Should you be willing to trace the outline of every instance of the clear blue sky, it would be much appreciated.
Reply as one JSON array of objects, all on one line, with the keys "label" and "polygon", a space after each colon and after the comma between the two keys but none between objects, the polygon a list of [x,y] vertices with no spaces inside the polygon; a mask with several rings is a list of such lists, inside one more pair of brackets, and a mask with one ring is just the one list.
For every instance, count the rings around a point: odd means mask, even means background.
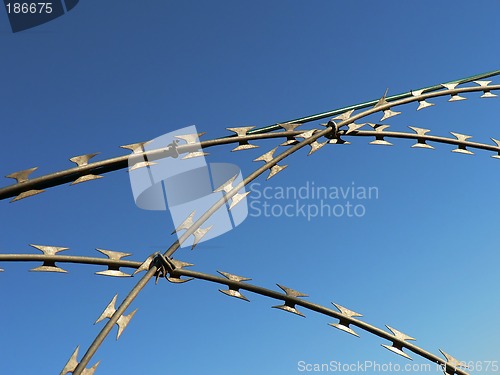
[{"label": "clear blue sky", "polygon": [[[229,134],[224,128],[251,125],[261,126],[380,97],[387,87],[391,95],[499,68],[499,1],[346,2],[342,1],[177,1],[111,1],[83,0],[69,14],[34,29],[12,35],[4,9],[0,13],[1,81],[0,86],[1,176],[38,165],[37,176],[70,167],[69,157],[101,151],[96,160],[125,154],[120,145],[151,139],[173,130],[195,124],[207,139]],[[500,361],[500,329],[498,221],[499,162],[480,150],[473,156],[450,153],[451,146],[437,144],[435,150],[410,149],[411,141],[394,140],[394,147],[370,146],[367,139],[355,138],[349,146],[327,146],[308,158],[304,150],[290,158],[287,169],[269,181],[261,177],[257,182],[274,188],[310,184],[327,187],[370,186],[378,188],[378,198],[359,202],[367,208],[363,218],[249,217],[238,229],[201,245],[193,251],[182,249],[175,257],[195,264],[195,270],[214,273],[217,269],[252,278],[256,284],[272,288],[277,282],[309,294],[309,300],[328,306],[333,301],[363,314],[363,319],[382,328],[386,323],[418,339],[417,344],[437,355],[440,348],[465,361]],[[379,346],[388,343],[361,331],[359,340],[326,325],[336,321],[310,312],[305,319],[270,308],[276,302],[249,293],[250,304],[220,294],[217,286],[198,281],[176,286],[165,282],[148,285],[132,307],[140,309],[117,343],[115,329],[91,363],[102,360],[96,374],[299,374],[298,361],[354,363],[367,360],[406,364],[405,360]],[[138,279],[117,279],[93,275],[101,267],[66,265],[69,274],[27,273],[38,264],[2,264],[0,276],[0,374],[58,374],[78,344],[83,353],[103,325],[92,325],[116,292],[122,299]],[[96,247],[133,253],[130,259],[139,260],[170,245],[172,225],[168,213],[141,211],[134,204],[126,171],[118,171],[86,184],[53,188],[43,194],[16,203],[0,202],[1,253],[35,253],[28,243],[71,247],[67,254],[97,256]],[[431,129],[434,135],[446,135],[453,131],[474,136],[473,140],[489,143],[489,137],[500,139],[499,100],[479,100],[476,93],[467,101],[452,103],[436,99],[437,106],[416,113],[414,104],[403,108],[403,114],[385,122],[398,131],[409,125]],[[246,175],[258,166],[250,161],[275,146],[269,141],[257,149],[231,154],[229,146],[210,150],[208,161],[236,162]]]}]

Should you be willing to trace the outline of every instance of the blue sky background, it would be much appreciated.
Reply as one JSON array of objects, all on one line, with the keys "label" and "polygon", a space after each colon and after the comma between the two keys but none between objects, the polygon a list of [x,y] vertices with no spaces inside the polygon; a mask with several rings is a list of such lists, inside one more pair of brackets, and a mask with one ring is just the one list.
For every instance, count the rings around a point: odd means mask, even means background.
[{"label": "blue sky background", "polygon": [[[216,1],[148,2],[83,0],[71,13],[34,29],[12,35],[5,11],[0,11],[1,82],[0,86],[1,176],[38,165],[37,176],[70,167],[69,157],[99,151],[98,160],[125,154],[120,145],[151,139],[194,123],[207,139],[230,134],[224,128],[251,125],[262,126],[380,97],[387,89],[394,94],[499,68],[499,1],[342,2],[338,1]],[[278,283],[309,293],[309,300],[328,306],[333,301],[363,314],[365,320],[382,328],[386,323],[418,339],[417,344],[437,355],[440,348],[465,361],[500,361],[498,211],[499,161],[480,151],[473,156],[450,153],[451,146],[437,144],[435,150],[410,149],[411,141],[394,140],[394,147],[371,146],[365,138],[355,138],[349,146],[327,146],[308,158],[305,149],[288,159],[288,169],[261,185],[298,187],[314,182],[316,186],[376,186],[380,197],[364,202],[367,214],[362,218],[280,218],[249,217],[238,229],[196,247],[195,251],[180,250],[175,257],[196,264],[196,270],[212,273],[219,270],[253,278],[254,283],[271,288]],[[276,302],[247,293],[252,303],[231,299],[218,292],[218,286],[196,281],[176,286],[165,282],[149,284],[131,307],[140,309],[118,342],[110,335],[93,360],[102,360],[97,374],[256,374],[298,374],[298,361],[354,363],[367,360],[405,364],[405,360],[379,346],[388,343],[361,331],[359,340],[326,325],[336,320],[308,312],[305,319],[270,308]],[[0,264],[1,309],[0,374],[54,374],[60,371],[77,345],[81,345],[81,356],[103,325],[92,325],[116,292],[121,300],[138,279],[109,278],[92,275],[102,267],[67,265],[68,274],[28,273],[36,264]],[[28,243],[71,247],[67,254],[98,256],[95,247],[133,253],[131,259],[140,260],[171,245],[172,223],[167,212],[140,211],[134,204],[127,173],[121,170],[89,183],[54,188],[38,196],[14,203],[0,202],[1,253],[35,253]],[[409,125],[431,129],[434,135],[446,135],[451,131],[472,135],[474,140],[490,143],[489,137],[499,138],[499,101],[472,94],[467,101],[448,103],[446,98],[433,101],[439,105],[416,113],[416,104],[402,107],[403,114],[386,122],[395,130],[404,130]],[[229,146],[210,150],[208,161],[237,163],[246,175],[258,166],[250,161],[275,146],[275,142],[261,142],[261,148],[232,154]]]}]

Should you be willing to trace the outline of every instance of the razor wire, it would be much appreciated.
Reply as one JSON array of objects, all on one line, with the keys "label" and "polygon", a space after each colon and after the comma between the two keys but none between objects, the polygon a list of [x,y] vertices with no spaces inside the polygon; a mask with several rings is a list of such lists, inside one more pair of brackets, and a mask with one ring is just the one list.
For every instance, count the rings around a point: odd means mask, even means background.
[{"label": "razor wire", "polygon": [[[418,110],[433,106],[429,99],[450,95],[449,101],[459,101],[467,99],[461,94],[482,92],[481,98],[497,97],[492,91],[500,90],[500,85],[490,85],[491,81],[473,80],[476,86],[456,87],[471,80],[461,80],[390,97],[385,94],[379,100],[311,116],[300,121],[292,121],[269,127],[257,129],[251,127],[227,128],[236,135],[196,143],[197,135],[176,136],[185,144],[174,143],[165,148],[148,151],[144,150],[145,142],[121,146],[132,151],[132,155],[123,156],[92,163],[88,161],[98,154],[89,154],[71,158],[77,167],[31,179],[29,175],[37,169],[33,168],[10,174],[6,177],[15,178],[17,183],[0,189],[0,200],[13,197],[12,202],[42,193],[44,189],[70,182],[72,185],[101,178],[104,173],[125,168],[132,162],[132,168],[148,168],[158,159],[185,155],[183,159],[206,155],[204,148],[226,144],[239,143],[232,151],[246,150],[258,147],[248,142],[273,138],[287,138],[280,146],[291,146],[279,155],[274,155],[279,145],[253,161],[263,161],[264,165],[257,169],[236,186],[231,185],[234,179],[230,179],[218,189],[226,194],[195,221],[193,211],[175,231],[186,230],[169,248],[164,254],[154,253],[142,263],[121,260],[130,254],[98,249],[109,259],[57,255],[68,248],[33,245],[44,254],[0,254],[0,261],[29,261],[40,260],[44,263],[33,271],[65,272],[54,263],[65,262],[107,265],[108,269],[97,273],[110,276],[129,276],[121,271],[119,267],[130,267],[146,273],[116,309],[116,295],[98,320],[109,319],[80,361],[78,362],[78,347],[60,374],[92,374],[97,366],[86,368],[90,360],[116,323],[119,328],[119,337],[136,311],[124,316],[126,310],[150,279],[164,277],[174,282],[185,282],[179,277],[184,276],[227,285],[229,289],[220,291],[230,296],[246,299],[239,290],[245,290],[268,297],[284,301],[283,305],[273,307],[300,315],[296,305],[339,319],[339,323],[330,325],[357,336],[350,326],[355,326],[389,341],[393,344],[383,346],[397,354],[410,358],[402,349],[407,349],[424,358],[442,365],[446,374],[468,374],[460,368],[462,363],[443,351],[444,360],[408,342],[414,339],[389,326],[390,333],[356,319],[360,314],[336,304],[337,311],[299,299],[306,295],[278,284],[285,294],[245,283],[249,279],[220,271],[223,278],[182,269],[190,264],[177,261],[171,257],[188,237],[194,236],[193,249],[210,228],[200,228],[206,220],[219,208],[231,200],[230,209],[240,202],[247,193],[238,193],[243,187],[269,170],[268,179],[285,169],[286,165],[277,164],[306,145],[310,145],[309,156],[327,144],[349,144],[343,138],[351,136],[373,137],[372,145],[392,145],[385,138],[400,138],[413,139],[417,141],[412,147],[433,148],[428,142],[457,145],[453,152],[472,154],[471,148],[495,152],[494,158],[500,158],[500,141],[492,138],[495,145],[468,141],[472,136],[452,132],[453,138],[429,135],[430,130],[409,126],[413,133],[385,131],[390,126],[380,123],[401,113],[392,109],[413,102],[418,102]],[[333,111],[337,115],[323,125],[324,129],[295,130],[303,123],[331,116]],[[379,122],[356,123],[356,121],[379,112],[384,113]],[[368,107],[375,103],[373,108],[354,114],[356,110]],[[497,71],[478,76],[482,78],[500,73]],[[373,131],[360,130],[369,125]],[[319,142],[320,137],[326,137],[325,141]],[[269,133],[278,129],[282,131]]]},{"label": "razor wire", "polygon": [[[70,249],[61,247],[36,245],[30,245],[43,252],[43,254],[0,254],[0,261],[7,262],[30,262],[43,261],[42,265],[31,269],[31,271],[68,272],[55,263],[70,263],[107,266],[107,270],[97,271],[95,275],[120,276],[131,276],[150,269],[153,264],[159,269],[156,275],[156,282],[161,278],[166,278],[169,282],[180,284],[196,279],[226,286],[229,289],[218,289],[225,295],[249,302],[248,298],[242,294],[242,290],[273,299],[283,301],[283,305],[276,305],[271,307],[305,317],[303,313],[296,308],[300,306],[310,311],[338,319],[338,323],[328,323],[328,325],[357,337],[360,335],[353,330],[353,326],[379,337],[388,340],[391,344],[380,344],[385,348],[407,359],[413,359],[402,349],[407,349],[419,356],[440,365],[449,372],[463,375],[467,373],[459,368],[461,362],[442,350],[445,360],[409,342],[415,339],[390,326],[386,325],[390,332],[385,331],[375,326],[358,319],[362,315],[336,303],[332,302],[336,310],[314,303],[303,300],[307,295],[280,284],[276,284],[283,292],[276,291],[252,284],[246,282],[252,279],[221,271],[217,271],[221,276],[184,269],[195,265],[189,263],[165,257],[159,253],[152,254],[143,262],[121,260],[131,254],[99,249],[107,258],[60,255],[56,253]],[[126,328],[137,310],[129,314],[121,316],[116,323],[118,327],[117,341]],[[117,295],[116,294],[95,323],[110,318],[116,310]],[[77,347],[61,373],[66,374],[76,369],[79,347]],[[90,374],[98,367],[95,365],[91,368],[83,370],[83,374]],[[125,273],[119,268],[130,268],[136,270],[131,274]]]}]

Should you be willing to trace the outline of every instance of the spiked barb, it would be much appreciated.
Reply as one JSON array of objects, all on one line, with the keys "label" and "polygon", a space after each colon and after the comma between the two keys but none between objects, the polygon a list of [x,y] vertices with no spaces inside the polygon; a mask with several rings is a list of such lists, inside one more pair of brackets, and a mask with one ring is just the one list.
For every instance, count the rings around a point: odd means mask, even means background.
[{"label": "spiked barb", "polygon": [[[121,146],[120,147],[122,148],[131,150],[133,154],[140,154],[145,152],[144,146],[148,143],[149,143],[149,141],[147,142],[140,142],[132,144]],[[141,158],[129,168],[129,172],[139,169],[144,168],[146,168],[158,164],[155,162],[148,161],[143,159],[145,158]]]},{"label": "spiked barb", "polygon": [[75,163],[79,167],[88,165],[88,161],[100,153],[90,153],[92,154],[87,154],[73,157],[69,159],[71,161]]},{"label": "spiked barb", "polygon": [[195,214],[195,211],[193,211],[175,230],[170,234],[173,234],[178,232],[181,230],[186,230],[190,228],[193,224],[194,223],[193,219]]},{"label": "spiked barb", "polygon": [[[395,116],[400,114],[401,112],[392,111],[390,108],[383,110],[383,116],[380,121],[384,121],[384,120]],[[386,89],[386,91],[383,96],[382,96],[374,107],[375,108],[376,108],[387,105],[389,103],[386,98],[387,98],[388,89]]]},{"label": "spiked barb", "polygon": [[129,172],[139,169],[144,168],[150,167],[157,164],[156,162],[148,161],[143,161],[141,162],[135,163],[134,165],[129,168]]},{"label": "spiked barb", "polygon": [[[133,154],[140,154],[145,152],[144,146],[148,143],[150,142],[148,141],[144,142],[140,142],[126,145],[120,146],[121,148],[131,150]],[[128,171],[130,172],[138,169],[148,167],[156,164],[155,162],[143,161],[138,161],[138,162],[131,166]],[[145,160],[143,159],[138,159],[141,160]],[[75,183],[77,183],[76,180]],[[83,182],[85,181],[80,181]]]},{"label": "spiked barb", "polygon": [[158,254],[159,253],[155,253],[151,255],[134,271],[133,275],[134,275],[140,272],[149,270],[153,261]]},{"label": "spiked barb", "polygon": [[387,145],[389,146],[393,144],[389,142],[384,139],[383,131],[388,128],[389,128],[389,125],[375,124],[373,124],[369,123],[370,126],[374,128],[374,130],[378,133],[375,137],[377,138],[373,141],[369,143],[375,145]]},{"label": "spiked barb", "polygon": [[71,185],[73,185],[89,181],[99,179],[104,177],[100,175],[88,174],[89,175],[82,176],[70,184]]},{"label": "spiked barb", "polygon": [[140,142],[136,143],[120,146],[121,148],[131,150],[134,154],[143,153],[144,151],[144,146],[149,142]]},{"label": "spiked barb", "polygon": [[[195,211],[193,211],[172,233],[172,234],[177,232],[181,230],[188,230],[193,226],[194,222],[193,217],[194,219]],[[193,233],[194,239],[193,244],[191,248],[192,251],[194,248],[206,234],[212,227],[213,226],[209,226],[209,227],[203,229],[201,228],[197,228]]]},{"label": "spiked barb", "polygon": [[[278,125],[286,131],[294,131],[298,126],[303,125],[299,123],[286,123]],[[294,136],[290,135],[291,136],[287,136],[287,140],[279,145],[283,146],[293,145],[299,142],[294,138]]]},{"label": "spiked barb", "polygon": [[455,136],[459,143],[457,148],[452,150],[452,152],[459,153],[467,154],[469,155],[473,155],[473,152],[470,151],[466,149],[466,146],[462,143],[467,142],[468,138],[472,138],[472,136],[465,135],[457,133],[451,132],[450,133]]},{"label": "spiked barb", "polygon": [[236,179],[238,175],[235,175],[232,177],[222,185],[221,186],[214,190],[214,192],[218,192],[225,191],[223,192],[228,193],[233,189],[233,185],[232,185],[235,179]]},{"label": "spiked barb", "polygon": [[[451,96],[449,100],[448,101],[450,102],[466,100],[467,98],[461,96],[457,94],[451,94]],[[441,85],[449,91],[453,91],[459,83],[449,83],[447,84],[443,84]]]},{"label": "spiked barb", "polygon": [[33,247],[43,252],[47,256],[44,261],[43,265],[32,269],[29,271],[47,272],[51,272],[66,273],[67,271],[55,265],[55,261],[51,260],[50,257],[55,256],[59,252],[64,251],[70,248],[52,246],[48,246],[29,244]]},{"label": "spiked barb", "polygon": [[34,189],[30,190],[23,192],[10,201],[11,203],[25,198],[39,194],[44,192],[46,190],[39,190]]},{"label": "spiked barb", "polygon": [[191,249],[192,251],[195,247],[208,232],[213,226],[212,225],[206,228],[197,228],[193,233],[194,239]]},{"label": "spiked barb", "polygon": [[229,209],[230,210],[246,197],[250,192],[250,191],[242,193],[237,193],[233,195],[231,203]]},{"label": "spiked barb", "polygon": [[[78,359],[79,345],[75,350],[63,369],[60,374],[61,375],[65,375],[69,373],[73,373],[78,365],[79,363],[77,357]],[[99,360],[98,362],[94,364],[91,368],[87,368],[82,371],[82,375],[93,375],[100,362]]]},{"label": "spiked barb", "polygon": [[339,323],[329,323],[329,325],[340,330],[355,336],[358,337],[360,336],[353,330],[349,327],[350,322],[348,321],[352,318],[357,317],[362,317],[362,315],[358,313],[339,305],[332,302],[332,303],[341,313],[343,317],[339,318]]},{"label": "spiked barb", "polygon": [[387,88],[384,94],[383,95],[377,102],[374,106],[374,108],[378,108],[387,104],[388,104],[387,98],[387,94],[389,89]]},{"label": "spiked barb", "polygon": [[302,125],[301,123],[285,123],[278,125],[286,131],[293,131],[298,127]]},{"label": "spiked barb", "polygon": [[[265,163],[269,163],[273,160],[274,156],[273,156],[278,147],[275,147],[275,148],[267,152],[254,160],[255,161],[264,161]],[[267,181],[269,179],[287,167],[287,165],[280,166],[276,164],[270,167],[270,172],[267,178],[266,177]]]},{"label": "spiked barb", "polygon": [[[235,285],[228,285],[228,289],[226,290],[219,289],[219,291],[226,295],[244,300],[249,302],[249,300],[239,291],[239,287]],[[228,273],[220,271],[216,271],[220,274],[226,278],[237,283],[244,281],[252,280],[249,278],[243,277]]]},{"label": "spiked barb", "polygon": [[454,90],[458,85],[460,83],[456,82],[451,83],[442,84],[440,85],[450,91]]},{"label": "spiked barb", "polygon": [[[117,341],[121,335],[130,322],[130,321],[137,311],[137,309],[128,315],[121,315],[117,321],[118,331],[116,339]],[[109,319],[115,314],[116,310],[115,306],[118,295],[116,294],[100,316],[94,324],[96,324],[103,320],[107,318]]]},{"label": "spiked barb", "polygon": [[[39,168],[37,167],[33,167],[35,168],[32,168],[12,173],[6,176],[8,178],[12,178],[16,180],[17,184],[21,184],[27,182],[29,179],[29,175]],[[11,200],[10,202],[14,202],[28,197],[42,193],[45,190],[39,190],[34,189],[26,191],[25,191],[20,194]]]},{"label": "spiked barb", "polygon": [[492,155],[491,157],[493,158],[500,159],[500,140],[499,140],[492,138],[491,139],[496,145],[498,149],[498,151],[497,155]]},{"label": "spiked barb", "polygon": [[481,95],[481,98],[492,98],[497,97],[497,95],[492,93],[491,92],[488,86],[492,81],[485,81],[482,80],[478,81],[473,81],[481,87],[484,88],[483,93],[483,95]]},{"label": "spiked barb", "polygon": [[16,182],[19,183],[23,183],[29,180],[28,176],[32,173],[39,168],[38,167],[34,167],[29,169],[28,169],[12,173],[6,176],[8,178],[16,179]]},{"label": "spiked barb", "polygon": [[467,98],[465,97],[463,97],[457,94],[453,94],[455,95],[451,95],[451,98],[447,101],[451,102],[458,101],[467,100]]},{"label": "spiked barb", "polygon": [[[99,154],[97,153],[93,153],[89,154],[72,157],[69,160],[75,163],[79,167],[85,166],[88,165],[89,160]],[[102,178],[103,176],[99,175],[89,174],[79,177],[78,179],[71,183],[71,185],[73,185],[93,180]]]},{"label": "spiked barb", "polygon": [[[428,102],[424,99],[420,100],[418,100],[419,105],[417,109],[417,111],[421,110],[422,109],[430,107],[436,105],[433,103]],[[411,92],[412,96],[417,97],[421,96],[424,90],[417,90]]]},{"label": "spiked barb", "polygon": [[[239,175],[236,175],[232,177],[222,185],[213,191],[215,192],[219,192],[223,191],[227,194],[229,194],[234,188],[233,183],[238,176]],[[250,192],[250,191],[247,192],[234,194],[230,199],[231,199],[231,203],[229,208],[230,210],[246,197]]]},{"label": "spiked barb", "polygon": [[342,139],[338,136],[337,137],[329,140],[328,143],[331,144],[339,144],[344,145],[342,144],[348,145],[351,143]]},{"label": "spiked barb", "polygon": [[350,118],[354,111],[354,109],[347,111],[335,117],[333,117],[333,120],[337,120],[344,121],[348,120]]},{"label": "spiked barb", "polygon": [[[177,138],[185,141],[187,145],[197,146],[199,149],[200,145],[199,141],[199,137],[207,133],[204,132],[200,132],[202,133],[174,136]],[[189,159],[197,157],[202,157],[207,155],[209,154],[202,151],[193,151],[188,153],[181,159]]]},{"label": "spiked barb", "polygon": [[[128,277],[132,275],[120,271],[119,266],[109,265],[107,270],[103,271],[96,272],[97,275],[111,276],[116,277]],[[121,258],[126,257],[131,255],[130,253],[126,253],[108,250],[96,249],[98,251],[103,254],[107,256],[110,260],[117,261],[121,260]]]},{"label": "spiked barb", "polygon": [[[316,140],[312,142],[308,145],[311,147],[309,154],[308,152],[308,156],[312,154],[324,146],[329,142],[327,141],[321,143]],[[297,137],[307,139],[311,138],[316,131],[316,129],[312,129],[304,132],[298,135]]]},{"label": "spiked barb", "polygon": [[205,134],[207,133],[205,132],[200,132],[202,133],[190,134],[176,136],[174,137],[185,141],[187,145],[188,144],[191,145],[195,145],[199,144],[199,138]]},{"label": "spiked barb", "polygon": [[355,131],[357,131],[366,125],[368,123],[359,124],[351,123],[348,125],[348,129],[347,129],[345,134],[349,134]]},{"label": "spiked barb", "polygon": [[200,151],[196,151],[194,152],[190,152],[182,158],[183,160],[188,159],[199,157],[203,157],[209,155],[208,153]]},{"label": "spiked barb", "polygon": [[428,102],[425,100],[421,100],[423,101],[419,101],[419,107],[418,105],[417,111],[433,106],[436,104]]},{"label": "spiked barb", "polygon": [[416,339],[403,333],[387,325],[386,326],[393,334],[395,338],[399,340],[399,342],[394,340],[392,346],[386,345],[381,345],[385,348],[393,352],[394,353],[404,357],[411,360],[413,359],[403,351],[403,345],[401,341],[405,342],[411,340],[415,341],[414,340]]},{"label": "spiked barb", "polygon": [[[256,127],[254,126],[251,126],[247,127],[228,128],[226,129],[230,131],[236,133],[237,137],[245,137],[250,130]],[[237,151],[250,149],[259,147],[259,146],[251,144],[249,144],[247,140],[241,139],[243,140],[239,141],[239,145],[233,149],[231,150],[233,151]]]},{"label": "spiked barb", "polygon": [[443,367],[444,374],[447,375],[451,375],[455,374],[456,370],[459,368],[470,368],[463,361],[459,361],[454,357],[440,349],[440,351],[446,359],[446,363]]},{"label": "spiked barb", "polygon": [[401,112],[391,111],[393,110],[387,109],[389,110],[384,110],[384,114],[380,121],[383,121],[387,119],[395,116],[401,114]]},{"label": "spiked barb", "polygon": [[427,129],[426,129],[409,126],[409,128],[413,130],[418,135],[422,137],[417,138],[417,143],[411,146],[413,148],[423,148],[434,149],[434,147],[426,143],[425,135],[431,130]]},{"label": "spiked barb", "polygon": [[[272,306],[272,308],[276,308],[282,310],[304,317],[306,316],[303,314],[295,308],[296,303],[291,300],[286,298],[284,304],[282,305]],[[287,297],[291,297],[295,298],[302,297],[308,297],[308,295],[302,293],[295,290],[279,284],[275,284],[284,291]]]}]

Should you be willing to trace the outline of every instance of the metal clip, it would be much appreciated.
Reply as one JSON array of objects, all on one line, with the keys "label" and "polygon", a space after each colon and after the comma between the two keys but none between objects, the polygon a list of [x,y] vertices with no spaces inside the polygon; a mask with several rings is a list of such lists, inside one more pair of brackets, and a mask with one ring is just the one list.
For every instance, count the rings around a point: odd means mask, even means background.
[{"label": "metal clip", "polygon": [[154,260],[158,268],[158,271],[156,275],[156,285],[159,278],[164,276],[169,282],[176,283],[183,283],[192,280],[193,278],[182,279],[179,277],[173,276],[176,269],[180,270],[184,267],[188,267],[193,266],[193,264],[176,260],[171,258],[167,258],[160,253],[158,253],[154,256]]}]

